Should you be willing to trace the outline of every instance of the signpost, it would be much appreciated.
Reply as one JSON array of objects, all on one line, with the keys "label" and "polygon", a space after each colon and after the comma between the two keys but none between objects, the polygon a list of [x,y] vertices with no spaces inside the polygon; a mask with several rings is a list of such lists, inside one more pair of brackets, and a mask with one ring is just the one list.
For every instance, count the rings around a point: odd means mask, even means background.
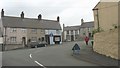
[{"label": "signpost", "polygon": [[50,44],[54,44],[53,39],[53,33],[51,31],[50,36]]}]

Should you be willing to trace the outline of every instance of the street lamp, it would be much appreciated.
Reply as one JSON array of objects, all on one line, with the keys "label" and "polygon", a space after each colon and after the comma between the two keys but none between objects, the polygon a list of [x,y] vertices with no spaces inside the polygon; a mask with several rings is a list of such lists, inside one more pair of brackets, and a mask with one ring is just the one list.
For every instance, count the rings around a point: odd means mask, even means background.
[{"label": "street lamp", "polygon": [[96,10],[97,12],[97,16],[98,28],[98,33],[100,31],[99,22],[99,15],[98,10],[100,9],[97,8],[95,9],[93,9],[93,11]]}]

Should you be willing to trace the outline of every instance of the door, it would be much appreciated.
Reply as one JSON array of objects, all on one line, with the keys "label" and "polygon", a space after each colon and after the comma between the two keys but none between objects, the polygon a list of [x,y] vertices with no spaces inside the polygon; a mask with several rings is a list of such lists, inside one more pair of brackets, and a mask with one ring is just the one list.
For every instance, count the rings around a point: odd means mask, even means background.
[{"label": "door", "polygon": [[49,35],[45,35],[45,39],[48,45],[49,43],[50,45],[50,40]]},{"label": "door", "polygon": [[25,47],[26,45],[26,38],[24,37],[22,37],[22,43]]},{"label": "door", "polygon": [[71,41],[74,41],[74,37],[75,36],[71,35]]}]

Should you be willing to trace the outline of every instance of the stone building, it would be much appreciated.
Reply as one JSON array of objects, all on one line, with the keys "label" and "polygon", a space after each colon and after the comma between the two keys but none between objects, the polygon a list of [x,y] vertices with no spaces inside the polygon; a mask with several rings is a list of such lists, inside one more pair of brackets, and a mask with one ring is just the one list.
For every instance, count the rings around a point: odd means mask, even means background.
[{"label": "stone building", "polygon": [[[38,42],[39,41],[44,41],[48,43],[46,44],[60,44],[62,40],[61,37],[62,39],[62,30],[60,24],[59,17],[57,17],[57,20],[52,20],[42,19],[42,15],[40,15],[42,14],[38,15],[38,19],[30,18],[26,18],[24,17],[24,13],[23,11],[20,15],[20,17],[6,16],[4,14],[4,10],[2,9],[1,13],[0,28],[1,29],[4,41],[4,44],[22,44],[24,48],[26,46],[27,46],[28,43],[32,41]],[[50,33],[54,33],[53,34],[52,38],[54,39],[50,39],[50,34],[46,32],[48,32],[49,31]],[[57,40],[53,40],[55,39],[57,38]],[[50,43],[51,42],[53,43]]]},{"label": "stone building", "polygon": [[104,31],[112,29],[116,26],[118,26],[118,21],[120,21],[118,18],[120,16],[119,12],[120,8],[119,6],[119,2],[99,2],[93,9],[94,17],[94,21],[95,29],[103,30]]},{"label": "stone building", "polygon": [[92,34],[94,26],[94,22],[93,21],[89,22],[84,22],[83,18],[82,20],[81,18],[81,25],[73,26],[67,26],[65,27],[64,23],[63,26],[63,41],[75,41],[84,40],[84,38],[85,36],[92,37],[93,35],[92,36],[93,32]]},{"label": "stone building", "polygon": [[118,53],[120,53],[118,49],[120,48],[119,44],[118,31],[120,29],[119,25],[120,27],[120,18],[119,20],[120,15],[119,10],[120,12],[120,1],[118,0],[114,0],[114,2],[107,2],[107,0],[101,0],[93,9],[94,15],[94,19],[95,23],[94,24],[96,30],[97,28],[97,32],[94,36],[94,41],[93,50],[98,53],[108,56],[115,59],[120,59],[119,55],[120,57],[120,54]]}]

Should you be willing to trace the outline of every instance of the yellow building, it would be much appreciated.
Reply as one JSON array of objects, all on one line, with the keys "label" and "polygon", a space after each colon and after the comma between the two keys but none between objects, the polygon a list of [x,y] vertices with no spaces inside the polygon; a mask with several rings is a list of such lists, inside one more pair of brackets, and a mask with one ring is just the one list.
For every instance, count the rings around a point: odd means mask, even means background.
[{"label": "yellow building", "polygon": [[120,28],[117,28],[120,26],[119,22],[120,24],[120,16],[119,12],[120,8],[120,1],[115,0],[114,2],[111,1],[107,2],[107,0],[102,0],[93,8],[94,16],[94,28],[101,32],[99,32],[95,34],[94,35],[94,42],[93,49],[94,51],[99,53],[110,57],[116,59],[120,59],[119,55],[120,56],[119,52],[120,53],[118,49],[120,48],[118,40],[119,39],[118,36],[118,31]]},{"label": "yellow building", "polygon": [[120,14],[118,13],[120,9],[120,7],[119,2],[99,2],[94,8],[93,10],[94,14],[94,21],[95,29],[101,30],[105,30],[104,31],[112,29],[116,27],[117,25],[118,27],[118,22],[120,19],[118,19],[118,16],[120,16]]}]

